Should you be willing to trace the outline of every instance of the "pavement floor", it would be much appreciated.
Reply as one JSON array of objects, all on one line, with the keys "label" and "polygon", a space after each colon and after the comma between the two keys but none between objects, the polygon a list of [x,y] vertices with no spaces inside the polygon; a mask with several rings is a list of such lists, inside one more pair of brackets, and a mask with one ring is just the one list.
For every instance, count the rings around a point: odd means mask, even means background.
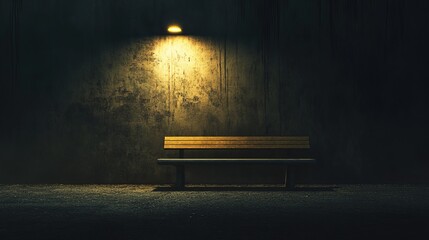
[{"label": "pavement floor", "polygon": [[311,185],[299,186],[295,191],[284,191],[283,187],[262,185],[256,186],[217,186],[193,185],[182,191],[176,191],[168,186],[142,185],[0,185],[0,239],[239,239],[408,239],[429,239],[429,185]]}]

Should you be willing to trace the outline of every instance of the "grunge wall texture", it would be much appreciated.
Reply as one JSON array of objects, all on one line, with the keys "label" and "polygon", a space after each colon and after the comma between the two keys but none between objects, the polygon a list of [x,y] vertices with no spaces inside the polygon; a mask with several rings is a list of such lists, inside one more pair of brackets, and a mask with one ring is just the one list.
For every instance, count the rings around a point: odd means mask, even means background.
[{"label": "grunge wall texture", "polygon": [[[301,171],[299,181],[314,183],[428,183],[428,100],[427,87],[429,4],[424,1],[353,0],[347,1],[322,0],[304,1],[185,0],[181,1],[165,0],[142,1],[88,0],[63,1],[57,0],[6,0],[0,2],[1,122],[0,183],[24,182],[93,183],[169,183],[175,175],[172,168],[156,165],[156,158],[176,154],[162,151],[163,135],[310,135],[313,155],[320,161],[316,167]],[[282,168],[218,168],[190,169],[191,182],[245,183],[282,181]],[[185,34],[175,38],[165,34],[166,25],[175,19],[183,26]]]}]

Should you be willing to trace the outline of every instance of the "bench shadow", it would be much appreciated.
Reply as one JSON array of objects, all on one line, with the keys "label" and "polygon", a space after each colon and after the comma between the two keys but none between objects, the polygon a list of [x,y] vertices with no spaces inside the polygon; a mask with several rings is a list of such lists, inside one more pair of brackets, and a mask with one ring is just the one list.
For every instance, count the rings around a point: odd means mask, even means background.
[{"label": "bench shadow", "polygon": [[292,189],[288,189],[284,187],[278,186],[267,186],[259,187],[261,186],[256,187],[250,186],[188,186],[182,189],[178,189],[173,186],[161,186],[153,188],[153,191],[158,192],[182,191],[191,191],[195,192],[204,191],[235,191],[239,192],[244,191],[267,192],[323,192],[327,192],[334,191],[339,187],[335,186],[298,186]]}]

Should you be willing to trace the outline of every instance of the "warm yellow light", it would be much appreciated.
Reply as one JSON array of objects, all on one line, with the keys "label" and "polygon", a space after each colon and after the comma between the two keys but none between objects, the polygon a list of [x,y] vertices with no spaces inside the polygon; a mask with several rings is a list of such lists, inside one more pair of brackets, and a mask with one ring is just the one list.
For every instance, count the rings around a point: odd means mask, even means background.
[{"label": "warm yellow light", "polygon": [[180,33],[182,32],[182,28],[181,30],[180,26],[176,25],[172,25],[168,27],[168,32],[178,34],[176,33]]},{"label": "warm yellow light", "polygon": [[150,95],[162,93],[164,101],[159,107],[164,106],[172,125],[179,128],[184,132],[191,132],[191,127],[195,126],[200,119],[194,116],[199,115],[193,111],[199,112],[205,110],[219,117],[224,114],[213,108],[212,101],[216,101],[218,94],[213,94],[216,96],[209,95],[219,89],[218,81],[219,75],[218,66],[220,57],[219,53],[218,46],[213,44],[210,40],[203,38],[180,35],[157,37],[149,45],[153,48],[142,50],[141,56],[146,56],[150,53],[151,60],[147,62],[143,71],[150,73],[149,78],[155,79],[154,84],[144,83],[140,86],[148,91]]}]

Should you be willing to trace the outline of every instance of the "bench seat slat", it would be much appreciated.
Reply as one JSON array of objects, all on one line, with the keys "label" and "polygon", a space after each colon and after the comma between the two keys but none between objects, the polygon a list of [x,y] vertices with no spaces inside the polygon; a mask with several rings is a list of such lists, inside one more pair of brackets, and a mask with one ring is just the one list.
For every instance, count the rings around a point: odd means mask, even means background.
[{"label": "bench seat slat", "polygon": [[158,159],[158,164],[181,164],[188,163],[186,164],[192,163],[199,164],[222,163],[232,163],[230,164],[239,163],[250,163],[273,164],[271,163],[280,164],[312,164],[316,162],[314,158],[162,158]]},{"label": "bench seat slat", "polygon": [[309,136],[233,136],[166,136],[164,142],[164,149],[286,149],[299,148],[301,149],[310,148],[309,143]]},{"label": "bench seat slat", "polygon": [[260,145],[258,144],[265,145],[301,145],[303,144],[308,145],[310,141],[294,140],[287,140],[283,141],[271,140],[270,141],[264,140],[251,140],[246,141],[238,140],[231,141],[217,140],[187,140],[189,141],[181,140],[173,141],[169,140],[165,140],[165,145],[203,145],[203,144],[208,145]]},{"label": "bench seat slat", "polygon": [[220,145],[215,145],[213,144],[209,145],[203,144],[205,145],[192,145],[172,144],[170,145],[164,145],[165,150],[166,149],[307,149],[311,147],[307,144],[295,145],[257,145],[239,144],[231,145],[233,144],[228,145],[224,144]]},{"label": "bench seat slat", "polygon": [[196,141],[194,140],[201,141],[236,141],[234,140],[242,141],[255,141],[259,140],[264,141],[296,141],[294,140],[301,141],[309,141],[309,137],[307,136],[165,136],[165,141]]}]

